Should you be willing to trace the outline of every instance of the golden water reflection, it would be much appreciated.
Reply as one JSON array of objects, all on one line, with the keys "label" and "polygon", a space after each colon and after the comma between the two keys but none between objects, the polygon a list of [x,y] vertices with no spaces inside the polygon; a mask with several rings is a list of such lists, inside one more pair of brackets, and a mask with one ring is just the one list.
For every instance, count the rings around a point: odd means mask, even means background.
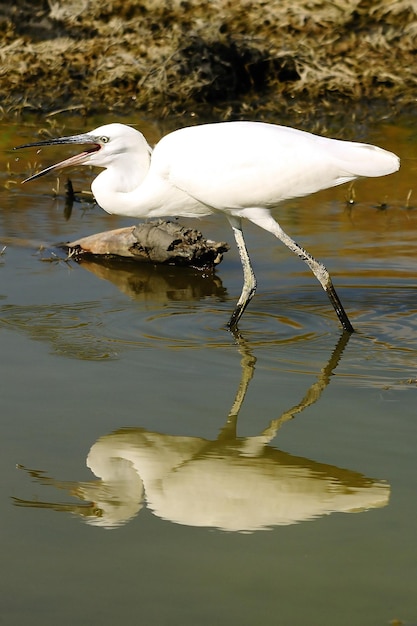
[{"label": "golden water reflection", "polygon": [[124,294],[137,301],[163,304],[173,301],[181,301],[200,300],[206,297],[223,298],[226,293],[221,280],[213,271],[202,272],[193,268],[181,268],[163,265],[157,266],[145,263],[139,265],[133,262],[123,262],[106,259],[98,261],[84,259],[79,262],[83,268],[94,274],[97,278],[111,282]]},{"label": "golden water reflection", "polygon": [[224,426],[216,439],[211,441],[200,437],[179,436],[153,432],[140,428],[123,428],[99,438],[87,455],[87,465],[98,480],[82,482],[56,480],[37,470],[26,470],[37,483],[59,489],[79,500],[75,503],[50,502],[12,498],[18,507],[43,508],[75,514],[91,525],[113,529],[132,520],[145,505],[158,517],[182,525],[213,528],[235,532],[250,532],[310,520],[335,512],[357,512],[388,505],[390,487],[385,481],[366,477],[360,473],[296,456],[269,446],[281,426],[319,400],[341,358],[350,335],[342,334],[328,361],[299,403],[277,417],[258,435],[242,438],[237,436],[238,415],[254,372],[256,360],[244,342],[240,344],[242,373],[235,399]]}]

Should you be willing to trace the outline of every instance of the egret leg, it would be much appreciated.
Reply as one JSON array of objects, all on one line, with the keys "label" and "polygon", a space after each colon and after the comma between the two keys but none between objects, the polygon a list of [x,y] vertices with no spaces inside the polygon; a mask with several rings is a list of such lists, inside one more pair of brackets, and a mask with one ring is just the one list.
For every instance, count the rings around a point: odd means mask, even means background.
[{"label": "egret leg", "polygon": [[229,329],[233,331],[237,329],[238,323],[244,311],[255,293],[257,284],[245,242],[241,225],[241,219],[231,216],[228,217],[228,218],[233,230],[234,235],[242,264],[244,281],[242,291],[238,301],[230,319],[227,325]]},{"label": "egret leg", "polygon": [[273,234],[278,238],[294,253],[307,264],[322,286],[328,297],[345,331],[351,333],[355,331],[335,290],[329,273],[325,266],[319,262],[285,233],[279,225],[268,212],[260,210],[250,210],[244,216],[257,225]]}]

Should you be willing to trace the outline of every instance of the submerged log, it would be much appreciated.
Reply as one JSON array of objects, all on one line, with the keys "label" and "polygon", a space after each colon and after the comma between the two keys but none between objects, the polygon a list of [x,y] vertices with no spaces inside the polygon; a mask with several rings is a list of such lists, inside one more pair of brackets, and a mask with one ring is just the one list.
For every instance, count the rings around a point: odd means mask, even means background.
[{"label": "submerged log", "polygon": [[105,257],[129,259],[140,262],[159,264],[165,264],[203,268],[211,268],[222,261],[223,255],[229,248],[228,244],[223,242],[219,243],[204,238],[200,231],[185,227],[175,222],[158,220],[100,233],[85,237],[69,243],[60,244],[60,248],[66,249],[70,257],[76,260],[80,260],[84,257]]}]

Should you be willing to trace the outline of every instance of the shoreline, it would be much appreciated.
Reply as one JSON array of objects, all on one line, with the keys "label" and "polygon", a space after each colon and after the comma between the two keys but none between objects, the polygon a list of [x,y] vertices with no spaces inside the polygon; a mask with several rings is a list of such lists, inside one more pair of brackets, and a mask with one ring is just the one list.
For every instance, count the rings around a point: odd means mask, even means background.
[{"label": "shoreline", "polygon": [[338,127],[353,123],[368,123],[382,119],[391,119],[416,105],[417,97],[417,76],[415,69],[417,50],[417,10],[411,1],[375,1],[341,0],[327,3],[316,1],[297,3],[275,0],[265,3],[246,1],[235,3],[203,0],[143,1],[115,0],[104,5],[100,0],[63,0],[56,4],[41,0],[18,0],[17,5],[0,7],[0,53],[3,67],[0,73],[0,112],[4,120],[27,112],[48,115],[56,111],[70,111],[84,115],[113,112],[120,116],[133,112],[161,119],[170,117],[266,120],[279,117],[309,127],[324,129],[336,118]]}]

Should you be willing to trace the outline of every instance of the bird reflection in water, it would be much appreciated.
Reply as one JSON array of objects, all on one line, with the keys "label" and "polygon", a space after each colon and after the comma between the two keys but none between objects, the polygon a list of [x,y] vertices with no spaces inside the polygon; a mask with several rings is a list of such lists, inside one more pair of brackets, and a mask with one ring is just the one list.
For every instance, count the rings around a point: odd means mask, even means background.
[{"label": "bird reflection in water", "polygon": [[386,482],[366,477],[359,473],[288,454],[269,445],[282,425],[319,400],[341,357],[350,335],[343,332],[328,362],[300,402],[274,420],[259,435],[241,438],[236,435],[238,415],[254,372],[256,359],[242,340],[240,346],[242,357],[242,375],[235,399],[224,427],[215,441],[194,437],[177,436],[151,432],[141,428],[125,428],[99,438],[88,454],[87,465],[99,480],[84,482],[62,482],[49,477],[42,471],[26,470],[36,482],[63,490],[81,501],[77,503],[57,503],[13,498],[15,506],[45,508],[79,515],[90,524],[107,528],[115,528],[134,518],[145,505],[158,517],[179,524],[238,532],[251,532],[313,519],[334,512],[356,512],[387,505],[390,489]]}]

